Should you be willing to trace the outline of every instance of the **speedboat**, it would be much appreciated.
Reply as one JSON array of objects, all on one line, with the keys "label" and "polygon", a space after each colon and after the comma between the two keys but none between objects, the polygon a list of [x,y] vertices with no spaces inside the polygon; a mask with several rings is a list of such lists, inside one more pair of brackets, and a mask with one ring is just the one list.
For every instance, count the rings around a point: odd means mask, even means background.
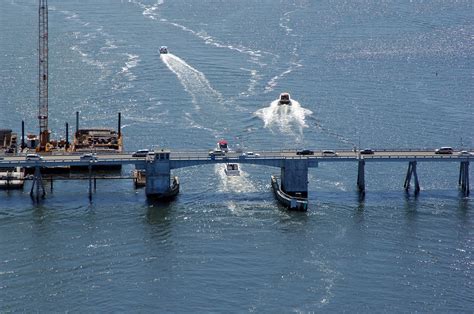
[{"label": "speedboat", "polygon": [[168,53],[168,49],[167,46],[161,46],[159,50],[160,54],[166,54]]},{"label": "speedboat", "polygon": [[223,140],[220,140],[217,144],[217,149],[218,149],[224,152],[228,152],[229,150],[228,143],[227,141],[222,139]]},{"label": "speedboat", "polygon": [[280,95],[278,104],[281,105],[291,105],[291,101],[289,93],[284,92],[286,93],[281,93]]},{"label": "speedboat", "polygon": [[229,163],[225,165],[224,171],[227,176],[240,176],[240,174],[239,165],[236,163]]}]

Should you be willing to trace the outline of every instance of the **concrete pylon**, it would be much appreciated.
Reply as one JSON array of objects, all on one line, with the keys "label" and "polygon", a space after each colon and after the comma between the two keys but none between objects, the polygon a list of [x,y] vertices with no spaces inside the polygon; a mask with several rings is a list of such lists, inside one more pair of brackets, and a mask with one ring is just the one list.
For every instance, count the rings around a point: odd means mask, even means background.
[{"label": "concrete pylon", "polygon": [[171,176],[170,169],[170,151],[163,151],[156,152],[154,156],[147,156],[145,168],[146,174],[146,186],[145,191],[147,196],[150,197],[166,198],[167,197],[174,196],[172,189],[170,186],[170,180]]},{"label": "concrete pylon", "polygon": [[284,165],[281,169],[281,190],[288,194],[292,196],[296,196],[307,197],[308,193],[308,159],[288,159],[284,161]]},{"label": "concrete pylon", "polygon": [[462,192],[465,197],[469,196],[470,192],[469,177],[469,161],[462,161],[460,164],[459,179],[458,183]]},{"label": "concrete pylon", "polygon": [[358,162],[358,173],[357,182],[358,190],[361,196],[364,196],[365,194],[365,161],[364,159],[360,159]]}]

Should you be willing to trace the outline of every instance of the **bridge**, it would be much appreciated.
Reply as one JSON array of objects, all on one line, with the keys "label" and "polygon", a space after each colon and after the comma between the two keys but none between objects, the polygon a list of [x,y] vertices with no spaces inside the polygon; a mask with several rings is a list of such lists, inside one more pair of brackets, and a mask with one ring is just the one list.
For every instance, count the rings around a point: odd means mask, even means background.
[{"label": "bridge", "polygon": [[92,169],[99,169],[103,167],[129,165],[134,165],[136,169],[144,170],[146,174],[146,194],[151,197],[165,193],[170,189],[171,170],[185,167],[224,163],[254,164],[280,168],[281,177],[281,190],[290,195],[296,195],[307,197],[308,187],[308,169],[315,167],[321,162],[353,162],[358,166],[357,186],[361,195],[365,195],[365,163],[384,162],[406,162],[408,166],[404,184],[404,188],[408,191],[413,180],[415,194],[419,194],[420,188],[417,172],[417,162],[459,162],[459,178],[458,183],[464,196],[468,196],[470,192],[469,181],[469,162],[474,159],[474,152],[455,152],[451,154],[437,154],[432,150],[377,150],[370,154],[364,154],[360,151],[336,150],[329,154],[322,151],[316,151],[312,154],[304,155],[299,154],[294,150],[267,151],[255,152],[253,156],[246,156],[237,152],[228,152],[223,156],[210,156],[208,150],[188,150],[178,151],[162,150],[145,157],[133,157],[133,153],[109,154],[97,154],[97,158],[87,160],[77,154],[67,153],[44,155],[38,160],[27,160],[24,155],[5,156],[0,158],[0,168],[22,167],[23,168],[35,168],[32,190],[35,183],[39,186],[41,182],[41,169],[59,167],[81,167],[89,170],[89,177]]}]

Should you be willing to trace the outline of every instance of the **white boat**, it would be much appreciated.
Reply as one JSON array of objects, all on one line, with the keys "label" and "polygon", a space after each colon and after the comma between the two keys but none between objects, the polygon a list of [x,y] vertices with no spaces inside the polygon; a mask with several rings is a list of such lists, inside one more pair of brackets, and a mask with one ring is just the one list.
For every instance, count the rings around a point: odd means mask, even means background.
[{"label": "white boat", "polygon": [[225,166],[224,171],[227,176],[240,176],[240,174],[239,165],[236,163],[227,163]]},{"label": "white boat", "polygon": [[161,46],[159,50],[160,54],[166,54],[168,53],[168,49],[167,46]]},{"label": "white boat", "polygon": [[0,189],[19,189],[23,188],[25,178],[25,174],[24,170],[18,167],[16,168],[2,170],[2,172],[0,172]]},{"label": "white boat", "polygon": [[227,141],[222,139],[223,140],[220,140],[217,144],[217,149],[222,151],[226,153],[229,151],[228,143]]},{"label": "white boat", "polygon": [[281,105],[291,105],[291,103],[290,94],[285,92],[286,93],[281,93],[279,99],[278,104]]}]

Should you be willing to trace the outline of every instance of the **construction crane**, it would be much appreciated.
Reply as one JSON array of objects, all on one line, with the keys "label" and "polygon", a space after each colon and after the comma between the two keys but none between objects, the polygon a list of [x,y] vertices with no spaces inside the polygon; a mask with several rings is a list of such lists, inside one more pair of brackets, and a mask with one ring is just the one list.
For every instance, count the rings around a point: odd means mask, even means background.
[{"label": "construction crane", "polygon": [[39,49],[38,53],[39,59],[39,112],[38,116],[39,122],[39,134],[40,144],[37,148],[38,151],[49,151],[50,142],[50,131],[48,128],[48,7],[47,0],[39,0]]}]

